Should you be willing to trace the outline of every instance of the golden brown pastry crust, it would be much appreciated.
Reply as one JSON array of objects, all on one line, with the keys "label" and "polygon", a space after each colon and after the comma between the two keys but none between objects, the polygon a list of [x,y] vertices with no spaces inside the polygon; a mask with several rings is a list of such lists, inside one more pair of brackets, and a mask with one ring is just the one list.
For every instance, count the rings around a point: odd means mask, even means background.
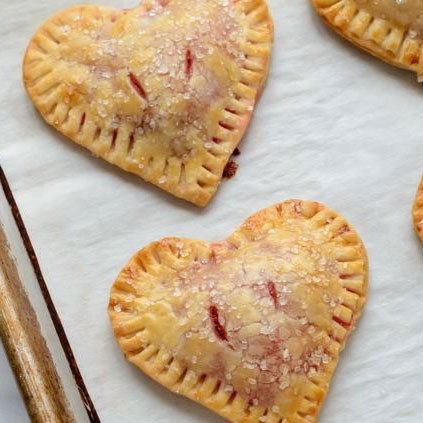
[{"label": "golden brown pastry crust", "polygon": [[338,214],[319,203],[295,200],[290,200],[263,210],[252,216],[225,241],[210,244],[187,239],[169,238],[150,244],[134,255],[119,275],[112,288],[108,312],[115,335],[127,359],[165,387],[204,405],[231,421],[238,423],[314,423],[342,350],[361,313],[366,298],[368,278],[368,263],[365,249],[355,230]]},{"label": "golden brown pastry crust", "polygon": [[413,221],[415,230],[421,241],[423,242],[423,177],[419,186],[414,203],[413,212]]},{"label": "golden brown pastry crust", "polygon": [[367,51],[373,55],[393,65],[416,72],[420,77],[423,73],[422,38],[406,27],[396,22],[384,19],[359,6],[355,0],[311,0],[315,8],[326,24],[342,36],[357,46]]},{"label": "golden brown pastry crust", "polygon": [[191,0],[147,0],[133,10],[120,10],[91,5],[74,7],[59,13],[46,21],[36,33],[28,46],[23,65],[24,83],[29,96],[46,121],[72,140],[111,163],[137,175],[176,196],[204,207],[219,185],[225,165],[248,126],[256,100],[262,88],[268,72],[273,33],[273,26],[265,0],[209,0],[202,2]]}]

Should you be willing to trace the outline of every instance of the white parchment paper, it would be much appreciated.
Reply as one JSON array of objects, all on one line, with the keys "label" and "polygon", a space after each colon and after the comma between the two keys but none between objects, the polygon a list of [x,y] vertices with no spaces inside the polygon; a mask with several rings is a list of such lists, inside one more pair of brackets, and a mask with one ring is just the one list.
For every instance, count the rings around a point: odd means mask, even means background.
[{"label": "white parchment paper", "polygon": [[0,345],[0,372],[1,376],[0,383],[0,423],[19,423],[28,421],[28,416],[23,401],[20,396],[16,383],[4,350],[3,345]]},{"label": "white parchment paper", "polygon": [[[227,236],[249,215],[271,204],[293,197],[322,201],[346,216],[357,229],[367,245],[371,265],[370,296],[364,315],[343,354],[319,421],[323,423],[423,423],[423,251],[412,231],[410,211],[418,180],[423,170],[423,85],[418,85],[415,76],[384,64],[353,47],[323,26],[306,0],[269,0],[275,23],[275,45],[270,77],[247,135],[241,145],[240,168],[235,178],[223,183],[211,204],[203,210],[173,198],[139,179],[95,158],[48,127],[33,108],[22,87],[20,66],[26,45],[35,29],[51,14],[74,3],[70,0],[2,1],[0,84],[0,155],[39,258],[46,279],[96,408],[104,422],[147,423],[218,423],[220,418],[187,400],[177,397],[151,381],[123,359],[110,331],[106,311],[110,287],[117,273],[134,251],[151,241],[166,236],[179,236],[218,240]],[[136,1],[102,0],[103,4],[131,7]]]}]

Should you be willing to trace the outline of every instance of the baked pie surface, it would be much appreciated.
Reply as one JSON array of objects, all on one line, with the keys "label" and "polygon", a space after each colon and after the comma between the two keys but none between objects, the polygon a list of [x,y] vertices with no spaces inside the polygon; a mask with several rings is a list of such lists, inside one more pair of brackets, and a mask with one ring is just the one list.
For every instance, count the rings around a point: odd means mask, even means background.
[{"label": "baked pie surface", "polygon": [[418,188],[418,189],[415,200],[413,210],[413,217],[414,227],[417,234],[422,242],[423,242],[423,178],[422,180]]},{"label": "baked pie surface", "polygon": [[188,239],[168,238],[152,243],[135,254],[119,275],[112,288],[108,311],[115,336],[127,359],[164,386],[206,406],[234,423],[303,423],[316,421],[318,411],[326,393],[340,353],[360,314],[366,298],[368,275],[368,266],[365,248],[354,229],[338,214],[319,203],[295,200],[290,200],[263,210],[252,216],[225,241],[210,244]]},{"label": "baked pie surface", "polygon": [[416,72],[420,79],[423,75],[423,57],[422,52],[423,30],[423,0],[311,0],[318,13],[331,28],[356,45],[385,61],[394,65]]},{"label": "baked pie surface", "polygon": [[268,72],[273,35],[273,26],[265,0],[146,0],[134,9],[120,10],[93,5],[77,6],[59,13],[47,20],[35,34],[28,47],[23,64],[24,83],[29,96],[46,121],[72,140],[111,163],[137,175],[176,196],[202,206],[208,202],[219,185],[225,165],[245,132]]}]

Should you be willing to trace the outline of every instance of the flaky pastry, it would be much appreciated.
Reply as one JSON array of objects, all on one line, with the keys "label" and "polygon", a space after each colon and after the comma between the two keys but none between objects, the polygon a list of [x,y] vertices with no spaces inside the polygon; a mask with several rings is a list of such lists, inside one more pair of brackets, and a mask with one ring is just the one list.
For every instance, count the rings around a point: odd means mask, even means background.
[{"label": "flaky pastry", "polygon": [[423,178],[422,180],[418,188],[418,189],[415,200],[413,210],[413,217],[414,227],[417,234],[422,242],[423,242]]},{"label": "flaky pastry", "polygon": [[331,28],[356,45],[385,61],[396,66],[416,72],[420,79],[423,75],[423,57],[422,52],[423,30],[423,0],[311,0],[318,13]]},{"label": "flaky pastry", "polygon": [[273,33],[273,26],[265,0],[145,0],[136,9],[120,10],[93,5],[77,6],[61,12],[48,19],[35,34],[28,47],[23,64],[24,84],[30,97],[45,120],[69,138],[107,161],[139,176],[176,196],[202,206],[210,200],[220,183],[225,165],[245,132],[268,72]]},{"label": "flaky pastry", "polygon": [[316,202],[290,200],[263,210],[252,216],[225,241],[213,243],[175,238],[167,238],[149,245],[134,255],[119,275],[113,286],[108,310],[115,336],[127,359],[164,386],[213,410],[234,423],[314,423],[343,348],[360,315],[366,298],[368,275],[368,263],[365,249],[355,230],[339,214]]}]

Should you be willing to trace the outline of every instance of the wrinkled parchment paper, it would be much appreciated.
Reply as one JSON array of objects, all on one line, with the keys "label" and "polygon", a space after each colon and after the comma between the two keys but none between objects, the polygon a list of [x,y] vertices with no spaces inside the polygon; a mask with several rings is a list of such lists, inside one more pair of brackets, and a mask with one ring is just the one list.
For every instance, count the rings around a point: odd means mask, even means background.
[{"label": "wrinkled parchment paper", "polygon": [[[343,354],[319,421],[323,423],[423,423],[423,251],[412,231],[410,211],[418,180],[423,170],[423,85],[417,84],[415,76],[384,64],[344,42],[321,23],[306,0],[269,0],[275,23],[275,44],[270,77],[247,136],[240,146],[239,170],[235,178],[222,184],[213,201],[203,210],[171,197],[139,179],[93,157],[81,147],[74,145],[45,124],[24,93],[21,81],[21,60],[29,38],[42,21],[51,14],[74,3],[70,0],[2,1],[0,88],[2,106],[0,110],[0,156],[33,242],[51,293],[61,317],[89,391],[102,420],[107,423],[123,422],[128,423],[221,423],[222,419],[185,399],[177,397],[154,383],[125,361],[112,336],[106,313],[110,286],[119,270],[134,252],[149,242],[165,236],[179,236],[218,240],[227,236],[252,213],[271,204],[293,197],[322,201],[346,216],[357,229],[367,245],[371,268],[369,301],[363,317]],[[102,0],[104,4],[131,8],[137,1]]]}]

